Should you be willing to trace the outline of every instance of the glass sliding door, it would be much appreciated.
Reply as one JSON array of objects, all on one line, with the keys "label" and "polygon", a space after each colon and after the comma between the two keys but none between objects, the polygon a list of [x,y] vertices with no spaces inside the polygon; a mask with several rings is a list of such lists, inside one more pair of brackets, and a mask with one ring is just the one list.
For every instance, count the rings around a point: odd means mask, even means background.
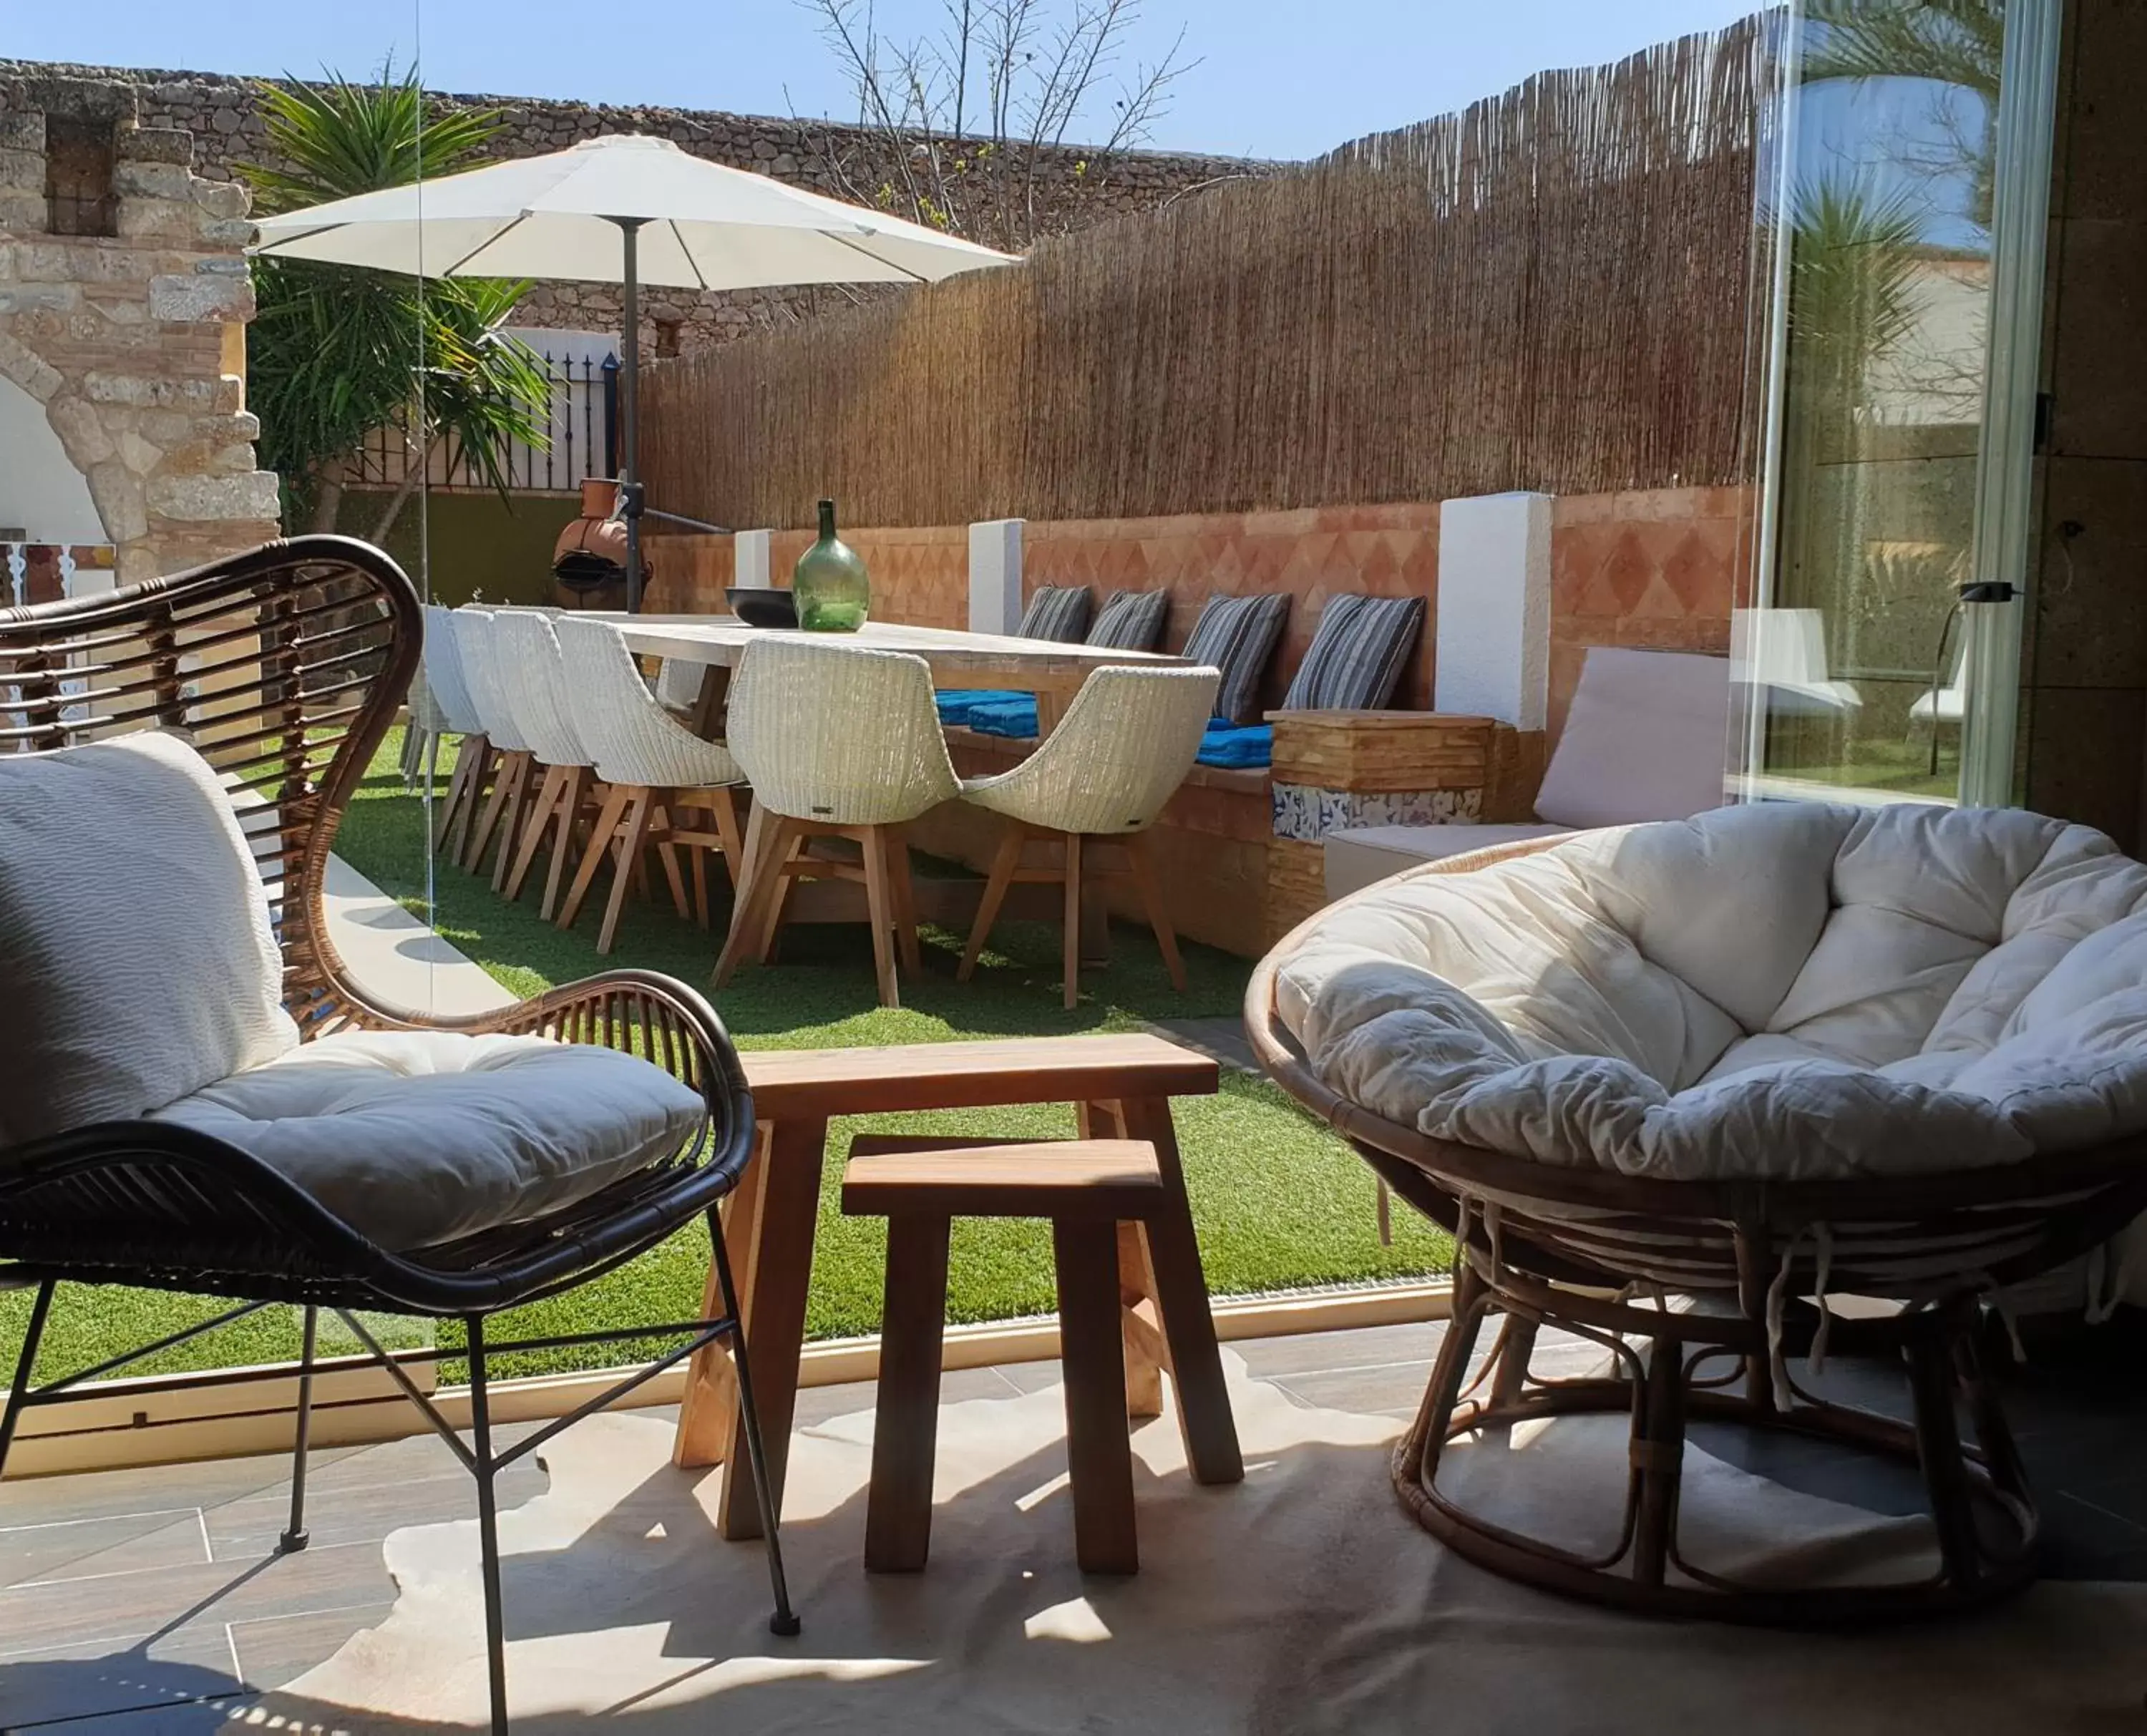
[{"label": "glass sliding door", "polygon": [[1788,21],[1778,159],[1767,181],[1776,266],[1759,559],[1751,603],[1733,623],[1746,793],[1870,801],[1916,799],[1985,803],[2011,800],[2016,698],[2059,0],[1799,0]]}]

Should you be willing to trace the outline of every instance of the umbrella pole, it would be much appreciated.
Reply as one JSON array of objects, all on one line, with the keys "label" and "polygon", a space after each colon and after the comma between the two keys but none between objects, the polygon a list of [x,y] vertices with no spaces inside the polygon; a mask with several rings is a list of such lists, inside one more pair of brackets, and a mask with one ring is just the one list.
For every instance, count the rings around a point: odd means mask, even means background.
[{"label": "umbrella pole", "polygon": [[645,218],[610,218],[621,228],[623,238],[623,443],[620,495],[627,527],[626,603],[628,613],[640,612],[643,583],[640,540],[641,501],[638,473],[638,233]]}]

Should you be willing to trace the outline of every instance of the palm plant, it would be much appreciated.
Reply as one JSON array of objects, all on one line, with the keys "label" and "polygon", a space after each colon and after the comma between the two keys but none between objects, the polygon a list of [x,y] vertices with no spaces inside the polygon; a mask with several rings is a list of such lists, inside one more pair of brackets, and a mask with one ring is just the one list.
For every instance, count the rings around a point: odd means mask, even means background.
[{"label": "palm plant", "polygon": [[1801,76],[1809,83],[1840,79],[1898,78],[1926,80],[1966,92],[1979,100],[1972,131],[1959,130],[1948,120],[1946,159],[1932,167],[1968,177],[1970,218],[1980,227],[1989,226],[1994,188],[1995,134],[2004,50],[2006,0],[1808,0],[1807,18],[1816,28],[1804,57]]},{"label": "palm plant", "polygon": [[[367,438],[383,428],[401,436],[407,455],[403,479],[371,533],[375,543],[386,538],[436,453],[468,467],[504,495],[507,458],[514,443],[546,443],[551,388],[538,357],[501,328],[528,287],[526,283],[463,278],[423,280],[298,260],[260,259],[253,265],[258,311],[249,336],[249,395],[261,421],[263,459],[284,476],[293,512],[318,530],[333,529],[352,463]],[[496,111],[459,111],[428,118],[414,71],[398,78],[389,65],[368,85],[333,76],[318,86],[289,81],[259,88],[268,142],[277,162],[238,165],[264,213],[282,213],[470,168],[503,124]]]}]

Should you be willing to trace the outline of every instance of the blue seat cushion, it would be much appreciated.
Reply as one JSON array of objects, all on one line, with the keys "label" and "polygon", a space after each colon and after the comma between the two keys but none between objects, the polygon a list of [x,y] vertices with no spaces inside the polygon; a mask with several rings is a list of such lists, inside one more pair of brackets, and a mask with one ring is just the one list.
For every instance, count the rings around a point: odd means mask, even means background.
[{"label": "blue seat cushion", "polygon": [[973,689],[938,689],[934,695],[939,722],[943,728],[968,726],[973,708],[981,704],[1003,703],[1015,701],[1026,701],[1033,708],[1034,696],[1015,690]]},{"label": "blue seat cushion", "polygon": [[1234,725],[1221,718],[1210,719],[1195,760],[1201,764],[1225,768],[1265,768],[1271,763],[1273,728],[1269,724]]},{"label": "blue seat cushion", "polygon": [[1040,733],[1036,695],[1031,693],[1016,693],[971,707],[967,726],[977,733],[1018,739],[1034,738]]}]

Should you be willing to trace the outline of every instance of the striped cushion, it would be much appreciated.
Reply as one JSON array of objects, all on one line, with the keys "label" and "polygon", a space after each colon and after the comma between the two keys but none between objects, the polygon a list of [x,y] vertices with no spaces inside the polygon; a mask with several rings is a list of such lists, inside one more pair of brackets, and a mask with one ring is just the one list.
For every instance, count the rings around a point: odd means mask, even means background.
[{"label": "striped cushion", "polygon": [[1389,703],[1420,635],[1427,610],[1422,598],[1385,598],[1350,593],[1331,598],[1324,606],[1316,633],[1284,700],[1284,710],[1379,708]]},{"label": "striped cushion", "polygon": [[1214,713],[1234,724],[1259,721],[1258,689],[1282,631],[1290,598],[1283,594],[1237,597],[1213,596],[1204,607],[1182,653],[1192,663],[1216,668],[1222,673]]},{"label": "striped cushion", "polygon": [[1160,644],[1169,610],[1169,594],[1164,590],[1143,592],[1121,591],[1112,595],[1087,633],[1087,644],[1120,650],[1154,651]]},{"label": "striped cushion", "polygon": [[1040,588],[1029,601],[1016,633],[1021,637],[1066,643],[1080,643],[1089,622],[1091,600],[1087,587]]}]

